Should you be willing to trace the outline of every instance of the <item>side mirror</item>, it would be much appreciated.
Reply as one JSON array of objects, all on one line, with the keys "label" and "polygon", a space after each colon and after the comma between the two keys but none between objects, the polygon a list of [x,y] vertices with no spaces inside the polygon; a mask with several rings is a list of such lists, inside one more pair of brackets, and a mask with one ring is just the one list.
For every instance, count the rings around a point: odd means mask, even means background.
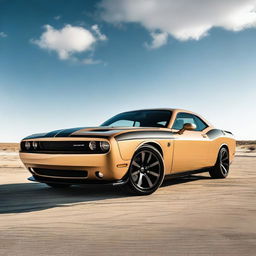
[{"label": "side mirror", "polygon": [[186,123],[182,126],[184,127],[178,131],[178,135],[179,133],[180,135],[184,133],[185,130],[190,130],[188,131],[195,130],[196,129],[196,125],[192,123]]}]

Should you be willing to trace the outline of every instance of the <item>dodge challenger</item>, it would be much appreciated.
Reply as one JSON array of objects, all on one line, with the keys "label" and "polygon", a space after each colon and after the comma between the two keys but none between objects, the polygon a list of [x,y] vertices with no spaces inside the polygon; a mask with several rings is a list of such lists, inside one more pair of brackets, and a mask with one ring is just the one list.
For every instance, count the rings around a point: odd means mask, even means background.
[{"label": "dodge challenger", "polygon": [[138,195],[148,195],[157,190],[165,178],[183,176],[207,171],[213,179],[226,178],[229,172],[229,167],[234,157],[235,151],[235,140],[231,132],[215,128],[204,118],[190,111],[175,109],[148,109],[125,112],[111,118],[98,127],[84,127],[58,130],[40,134],[34,134],[23,139],[20,144],[20,157],[25,166],[32,175],[28,180],[44,183],[54,188],[60,188],[67,187],[73,184],[87,184],[94,183],[120,185],[128,192]]}]

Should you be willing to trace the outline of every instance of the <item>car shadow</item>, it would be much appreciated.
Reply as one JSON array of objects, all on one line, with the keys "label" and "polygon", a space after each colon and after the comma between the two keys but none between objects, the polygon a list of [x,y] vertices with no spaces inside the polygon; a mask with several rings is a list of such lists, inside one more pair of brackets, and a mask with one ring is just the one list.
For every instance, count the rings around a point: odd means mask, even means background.
[{"label": "car shadow", "polygon": [[[67,204],[73,204],[99,201],[109,199],[113,199],[127,197],[128,195],[123,192],[119,187],[115,186],[97,185],[75,186],[64,189],[54,189],[44,184],[36,183],[18,183],[16,184],[6,184],[0,185],[0,214],[32,212],[57,207],[62,207]],[[162,187],[164,187],[193,181],[201,179],[208,179],[209,177],[191,175],[187,177],[164,180]]]},{"label": "car shadow", "polygon": [[56,207],[61,207],[66,204],[70,204],[90,202],[103,200],[108,199],[116,198],[120,198],[126,196],[117,188],[112,186],[96,185],[77,186],[73,186],[69,188],[61,189],[55,189],[48,186],[44,184],[38,183],[19,183],[17,184],[8,184],[0,185],[0,214],[7,213],[19,213],[37,211],[51,208]]},{"label": "car shadow", "polygon": [[200,175],[196,174],[198,175],[190,175],[182,177],[173,178],[173,177],[166,178],[162,184],[161,188],[162,187],[171,186],[171,185],[175,185],[183,183],[191,182],[193,181],[207,179],[211,179],[211,177],[210,176],[206,176]]}]

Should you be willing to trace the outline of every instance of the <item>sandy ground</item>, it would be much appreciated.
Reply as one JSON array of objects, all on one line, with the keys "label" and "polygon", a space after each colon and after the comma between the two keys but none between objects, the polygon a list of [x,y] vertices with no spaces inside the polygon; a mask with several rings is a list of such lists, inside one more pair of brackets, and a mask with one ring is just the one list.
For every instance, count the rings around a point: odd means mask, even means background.
[{"label": "sandy ground", "polygon": [[231,168],[230,176],[224,180],[211,180],[207,174],[197,175],[186,178],[166,181],[160,189],[151,196],[141,197],[127,197],[116,188],[107,186],[75,186],[69,189],[56,191],[42,184],[32,183],[25,181],[29,174],[22,166],[18,159],[17,154],[11,150],[0,152],[0,218],[0,255],[165,255],[244,255],[256,255],[256,153],[247,153],[243,151],[239,151]]}]

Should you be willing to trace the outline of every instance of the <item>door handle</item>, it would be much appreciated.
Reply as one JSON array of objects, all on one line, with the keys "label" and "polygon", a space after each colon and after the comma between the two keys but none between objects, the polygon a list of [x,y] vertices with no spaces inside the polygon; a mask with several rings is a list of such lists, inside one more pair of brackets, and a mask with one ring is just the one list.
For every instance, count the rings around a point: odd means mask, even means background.
[{"label": "door handle", "polygon": [[202,134],[203,139],[204,138],[208,138],[208,136],[204,134]]}]

